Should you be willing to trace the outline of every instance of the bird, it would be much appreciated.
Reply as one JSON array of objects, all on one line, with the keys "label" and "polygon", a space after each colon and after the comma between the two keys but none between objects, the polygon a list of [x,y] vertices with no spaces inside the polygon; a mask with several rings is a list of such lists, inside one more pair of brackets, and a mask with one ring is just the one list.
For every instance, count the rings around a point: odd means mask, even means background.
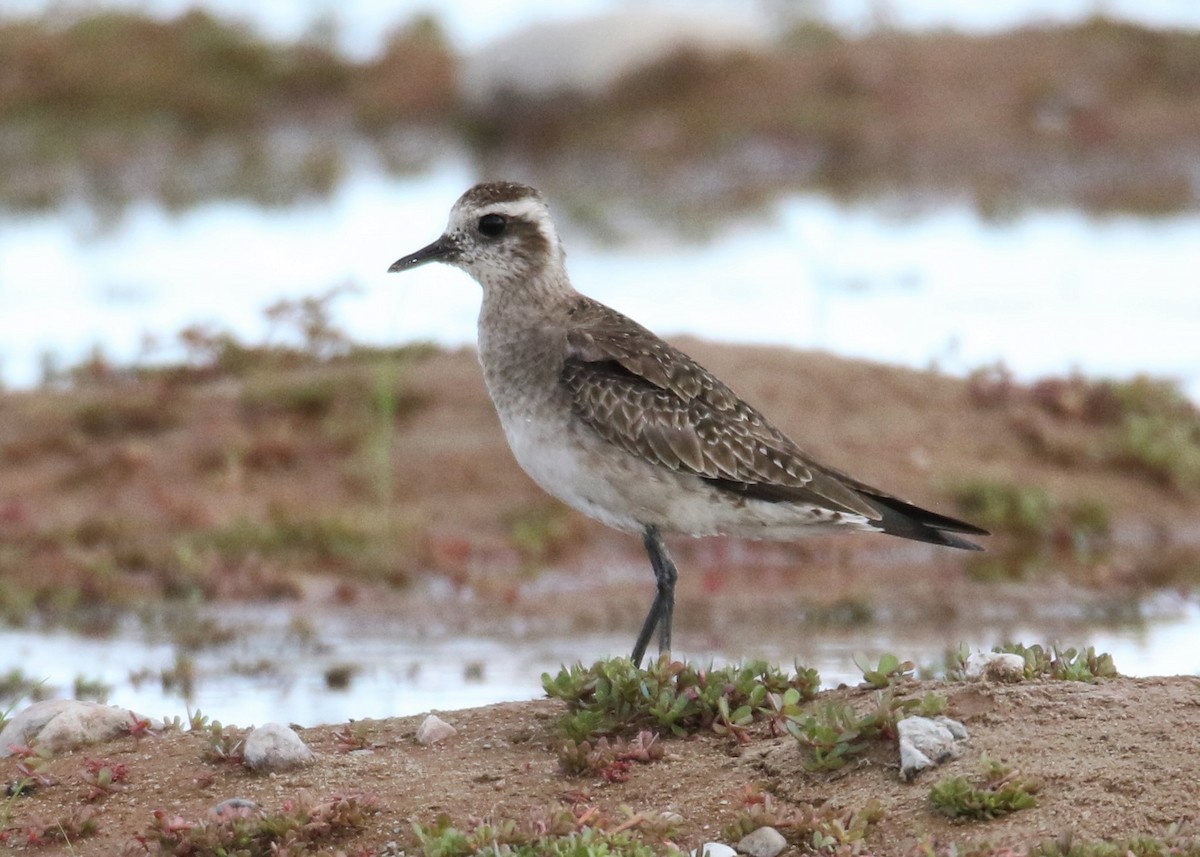
[{"label": "bird", "polygon": [[483,288],[478,324],[478,354],[483,376],[510,448],[520,466],[544,490],[576,510],[615,529],[641,537],[655,577],[656,592],[632,651],[631,661],[639,665],[657,627],[660,653],[670,653],[677,569],[664,540],[665,533],[693,536],[728,535],[753,539],[790,540],[829,530],[876,532],[963,550],[984,549],[961,536],[991,535],[981,527],[916,506],[815,460],[714,374],[634,320],[575,289],[568,276],[563,246],[543,196],[534,188],[512,181],[492,181],[473,185],[453,204],[445,232],[432,243],[393,262],[388,272],[406,272],[437,261],[468,273]]}]

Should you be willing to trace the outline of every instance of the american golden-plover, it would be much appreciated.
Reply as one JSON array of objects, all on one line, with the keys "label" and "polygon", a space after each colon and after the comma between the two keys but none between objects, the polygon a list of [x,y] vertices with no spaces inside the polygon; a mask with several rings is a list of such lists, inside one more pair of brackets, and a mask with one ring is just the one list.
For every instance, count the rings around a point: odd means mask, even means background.
[{"label": "american golden-plover", "polygon": [[581,512],[619,530],[641,535],[657,581],[657,591],[634,647],[631,659],[639,664],[657,626],[661,651],[670,651],[676,568],[663,541],[663,532],[696,536],[722,534],[759,539],[789,540],[822,531],[851,530],[882,533],[966,550],[981,548],[955,534],[988,535],[977,526],[920,508],[817,462],[709,371],[632,319],[574,290],[567,274],[562,246],[545,202],[534,188],[511,182],[491,182],[471,187],[453,206],[445,232],[435,242],[391,264],[390,272],[406,271],[432,261],[463,269],[483,287],[478,327],[479,357],[487,387],[516,460],[543,489]]}]

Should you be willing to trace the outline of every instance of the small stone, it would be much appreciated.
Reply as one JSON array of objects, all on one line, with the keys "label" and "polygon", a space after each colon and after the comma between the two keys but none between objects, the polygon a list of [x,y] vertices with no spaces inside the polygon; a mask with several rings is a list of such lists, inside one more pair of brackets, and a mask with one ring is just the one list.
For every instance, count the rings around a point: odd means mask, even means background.
[{"label": "small stone", "polygon": [[[109,740],[128,733],[133,725],[142,721],[142,717],[125,708],[78,700],[60,699],[33,703],[13,717],[0,732],[0,757],[12,756],[11,745],[23,746],[36,739],[40,748],[54,754]],[[161,728],[161,724],[153,723],[151,728]]]},{"label": "small stone", "polygon": [[965,667],[965,674],[968,679],[1008,682],[1015,682],[1024,680],[1025,659],[1016,653],[975,652],[968,657]]},{"label": "small stone", "polygon": [[430,714],[423,721],[417,729],[416,738],[417,743],[424,745],[436,744],[449,738],[456,734],[456,729],[434,714]]},{"label": "small stone", "polygon": [[905,780],[910,780],[919,772],[942,763],[957,756],[961,749],[961,743],[967,739],[966,728],[956,721],[941,717],[936,720],[923,717],[915,716],[901,720],[898,725],[901,775]]},{"label": "small stone", "polygon": [[716,842],[707,842],[699,849],[693,849],[690,853],[690,857],[737,857],[737,853],[735,849],[725,844]]},{"label": "small stone", "polygon": [[737,843],[736,850],[751,857],[776,857],[787,847],[787,841],[774,827],[764,826],[748,834]]},{"label": "small stone", "polygon": [[945,727],[953,736],[955,740],[960,742],[968,740],[970,736],[964,724],[943,715],[933,718],[934,721]]},{"label": "small stone", "polygon": [[223,821],[238,817],[247,817],[257,809],[259,804],[248,798],[234,797],[222,801],[214,806],[209,811],[209,815],[219,821]]},{"label": "small stone", "polygon": [[243,751],[244,764],[250,769],[261,772],[279,772],[296,769],[312,763],[316,757],[293,729],[278,723],[268,723],[251,731],[245,740]]},{"label": "small stone", "polygon": [[901,776],[904,780],[910,780],[922,771],[936,765],[931,759],[910,743],[901,740],[899,745]]}]

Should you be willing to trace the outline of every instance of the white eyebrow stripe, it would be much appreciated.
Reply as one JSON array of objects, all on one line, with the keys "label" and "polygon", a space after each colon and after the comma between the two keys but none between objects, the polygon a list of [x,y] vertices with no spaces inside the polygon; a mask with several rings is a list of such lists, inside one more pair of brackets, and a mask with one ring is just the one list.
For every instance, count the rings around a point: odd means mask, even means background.
[{"label": "white eyebrow stripe", "polygon": [[557,246],[558,238],[546,207],[540,200],[531,197],[518,200],[492,204],[483,209],[482,213],[497,213],[534,224],[551,247]]},{"label": "white eyebrow stripe", "polygon": [[526,198],[518,200],[493,204],[486,207],[486,212],[493,212],[503,214],[513,218],[524,219],[536,223],[546,219],[545,206],[539,201],[533,198]]}]

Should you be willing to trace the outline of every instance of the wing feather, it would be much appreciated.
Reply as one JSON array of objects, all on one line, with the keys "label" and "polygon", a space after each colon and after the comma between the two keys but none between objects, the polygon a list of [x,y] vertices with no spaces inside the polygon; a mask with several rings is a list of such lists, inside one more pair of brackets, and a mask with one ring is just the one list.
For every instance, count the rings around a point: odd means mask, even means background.
[{"label": "wing feather", "polygon": [[604,306],[588,301],[576,315],[576,324],[567,332],[567,354],[560,380],[569,393],[575,414],[601,436],[630,453],[680,472],[692,474],[739,493],[779,501],[812,503],[878,520],[881,513],[855,492],[817,467],[798,447],[710,372],[647,330]]},{"label": "wing feather", "polygon": [[559,379],[569,395],[574,413],[600,436],[633,455],[700,478],[733,494],[764,501],[810,504],[866,517],[881,531],[910,539],[977,551],[982,548],[954,534],[988,535],[982,528],[913,505],[813,460],[711,373],[640,325],[595,301],[583,297],[572,313],[574,324],[566,334],[566,355]]}]

